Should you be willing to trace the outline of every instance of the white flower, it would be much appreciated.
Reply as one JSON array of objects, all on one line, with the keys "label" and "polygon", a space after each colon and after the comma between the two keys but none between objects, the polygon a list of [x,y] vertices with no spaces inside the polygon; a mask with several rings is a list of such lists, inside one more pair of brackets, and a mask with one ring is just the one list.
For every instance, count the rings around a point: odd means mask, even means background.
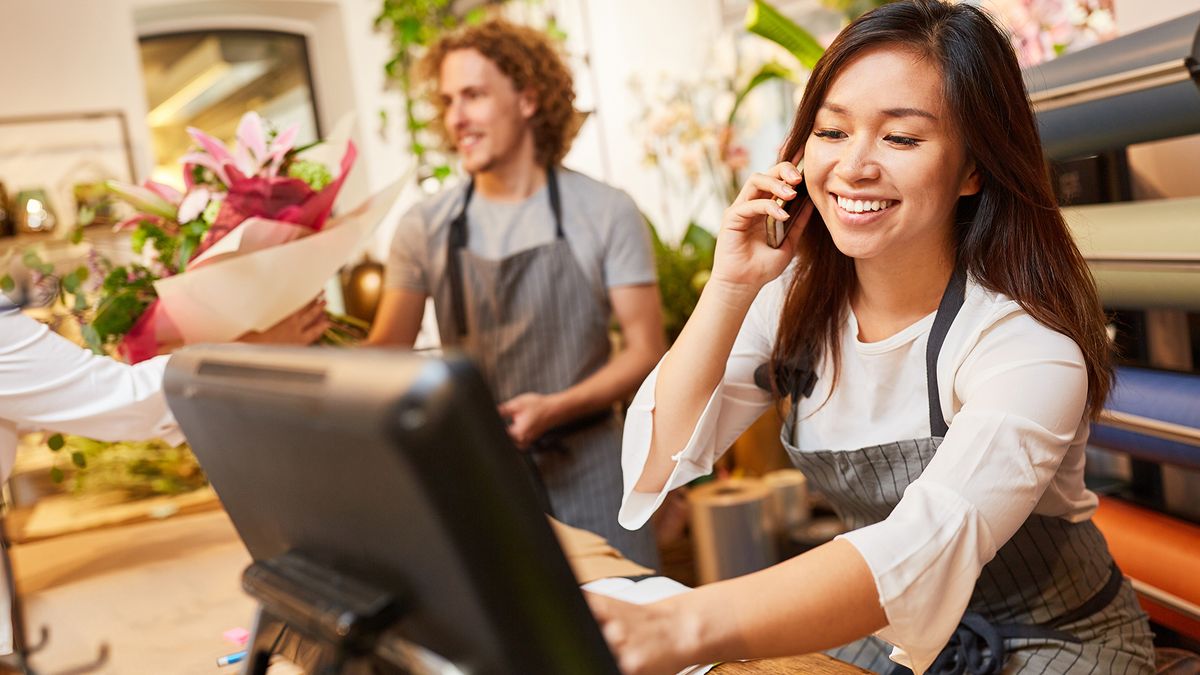
[{"label": "white flower", "polygon": [[1102,8],[1093,11],[1087,19],[1087,26],[1103,37],[1107,37],[1111,35],[1115,29],[1115,22],[1111,11],[1107,9]]},{"label": "white flower", "polygon": [[1089,21],[1089,11],[1085,6],[1078,2],[1073,2],[1068,4],[1067,9],[1067,18],[1070,23],[1075,26],[1083,26]]}]

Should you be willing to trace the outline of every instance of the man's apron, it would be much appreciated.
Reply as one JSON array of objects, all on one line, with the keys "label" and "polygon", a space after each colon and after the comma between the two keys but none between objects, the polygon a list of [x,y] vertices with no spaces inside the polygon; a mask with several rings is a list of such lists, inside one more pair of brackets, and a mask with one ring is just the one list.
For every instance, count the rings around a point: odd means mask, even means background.
[{"label": "man's apron", "polygon": [[[483,259],[468,250],[467,212],[475,185],[468,185],[462,208],[450,226],[445,278],[434,286],[435,311],[443,344],[461,349],[475,360],[498,403],[524,393],[552,394],[567,389],[596,372],[608,362],[611,348],[608,331],[610,312],[605,291],[593,287],[575,259],[564,237],[556,170],[547,169],[547,185],[556,228],[555,241],[496,260]],[[659,560],[651,527],[630,533],[616,523],[622,491],[620,460],[622,430],[620,418],[612,411],[603,411],[551,430],[532,444],[528,457],[548,500],[549,511],[564,523],[600,534],[631,560],[656,568]]]},{"label": "man's apron", "polygon": [[[1109,553],[1106,542],[1091,520],[1079,523],[1033,514],[983,569],[960,625],[928,673],[1153,673],[1154,656],[1150,632],[1131,585],[1123,579]],[[807,475],[810,486],[824,494],[850,530],[885,520],[909,486],[932,460],[948,429],[941,411],[937,378],[937,361],[943,341],[965,298],[966,275],[960,270],[953,276],[938,309],[929,337],[926,359],[931,436],[846,451],[800,451],[794,444],[797,407],[793,405],[780,437],[794,465]],[[830,651],[831,655],[881,673],[910,671],[889,661],[891,646],[876,637],[868,637]]]}]

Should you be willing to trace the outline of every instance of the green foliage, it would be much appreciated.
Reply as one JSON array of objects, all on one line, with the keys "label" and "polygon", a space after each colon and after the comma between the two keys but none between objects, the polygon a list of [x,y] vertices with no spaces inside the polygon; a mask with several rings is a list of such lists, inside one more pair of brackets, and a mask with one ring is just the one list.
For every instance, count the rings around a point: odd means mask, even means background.
[{"label": "green foliage", "polygon": [[673,343],[688,320],[711,273],[716,242],[715,236],[695,223],[690,223],[684,237],[676,247],[663,242],[652,225],[650,226],[655,254],[664,314],[664,323],[669,343]]},{"label": "green foliage", "polygon": [[841,12],[848,22],[855,19],[869,11],[887,4],[893,0],[822,0],[822,3],[829,8]]},{"label": "green foliage", "polygon": [[295,160],[290,162],[287,171],[287,176],[302,180],[306,183],[315,191],[320,191],[333,182],[333,177],[330,171],[323,163],[306,160]]},{"label": "green foliage", "polygon": [[[184,493],[204,486],[207,481],[188,445],[172,446],[161,440],[111,443],[72,435],[54,435],[51,440],[58,439],[56,452],[69,458],[71,475],[70,489],[75,494],[117,491],[123,491],[133,498]],[[57,464],[51,469],[51,478],[60,484],[68,476]]]},{"label": "green foliage", "polygon": [[819,42],[806,30],[782,14],[771,5],[761,0],[754,0],[748,9],[745,23],[747,30],[778,44],[795,56],[805,68],[811,70],[825,50]]},{"label": "green foliage", "polygon": [[790,70],[780,64],[772,62],[764,65],[747,83],[741,90],[736,93],[735,101],[731,109],[726,122],[728,126],[733,126],[736,120],[737,113],[745,99],[753,90],[769,81],[778,80],[790,80],[793,76]]},{"label": "green foliage", "polygon": [[396,83],[404,97],[410,148],[416,157],[419,170],[422,174],[435,175],[433,169],[426,167],[425,146],[418,140],[418,133],[430,121],[420,117],[415,101],[421,94],[421,89],[415,81],[415,67],[424,51],[444,33],[455,28],[463,22],[452,10],[452,0],[384,0],[380,13],[375,20],[376,29],[387,29],[391,33],[392,56],[384,66],[387,77]]}]

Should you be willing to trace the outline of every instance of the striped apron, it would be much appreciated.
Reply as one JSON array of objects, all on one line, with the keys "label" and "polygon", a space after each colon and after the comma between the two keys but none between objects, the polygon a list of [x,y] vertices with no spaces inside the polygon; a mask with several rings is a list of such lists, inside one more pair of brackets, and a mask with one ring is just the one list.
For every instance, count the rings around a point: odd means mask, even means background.
[{"label": "striped apron", "polygon": [[[445,280],[435,285],[435,311],[443,344],[460,349],[473,358],[499,403],[528,392],[550,394],[565,390],[592,375],[609,361],[610,350],[609,325],[610,311],[605,293],[591,284],[573,255],[564,235],[556,170],[547,169],[547,186],[557,234],[553,242],[495,260],[478,257],[467,248],[467,210],[475,185],[468,186],[462,208],[450,226]],[[525,457],[541,487],[548,511],[563,522],[601,535],[627,557],[646,566],[658,567],[657,549],[650,525],[632,533],[617,524],[622,488],[620,461],[622,425],[618,416],[610,410],[556,427],[534,442]]]},{"label": "striped apron", "polygon": [[[933,673],[1154,673],[1154,653],[1147,619],[1139,607],[1133,589],[1116,568],[1103,537],[1091,520],[1075,523],[1059,518],[1033,514],[982,570],[961,623],[929,671]],[[944,295],[929,336],[926,359],[931,437],[900,441],[848,451],[800,451],[795,445],[796,406],[790,413],[782,431],[782,440],[794,465],[806,474],[811,486],[826,495],[849,530],[860,528],[886,519],[901,498],[906,487],[917,478],[932,459],[948,429],[941,411],[936,374],[938,353],[965,295],[965,273],[955,273]],[[880,673],[910,672],[889,661],[890,645],[872,636],[829,651],[830,655]]]}]

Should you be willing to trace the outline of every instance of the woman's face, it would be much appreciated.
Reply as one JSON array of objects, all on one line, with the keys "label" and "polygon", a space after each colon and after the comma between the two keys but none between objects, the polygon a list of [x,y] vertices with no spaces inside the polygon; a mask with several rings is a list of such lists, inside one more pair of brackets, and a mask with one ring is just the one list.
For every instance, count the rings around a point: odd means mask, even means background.
[{"label": "woman's face", "polygon": [[804,174],[813,200],[839,250],[856,260],[907,265],[942,256],[949,250],[957,198],[979,191],[980,180],[945,107],[940,73],[935,66],[905,48],[885,47],[866,52],[854,60],[835,78],[818,113],[804,151]]}]

